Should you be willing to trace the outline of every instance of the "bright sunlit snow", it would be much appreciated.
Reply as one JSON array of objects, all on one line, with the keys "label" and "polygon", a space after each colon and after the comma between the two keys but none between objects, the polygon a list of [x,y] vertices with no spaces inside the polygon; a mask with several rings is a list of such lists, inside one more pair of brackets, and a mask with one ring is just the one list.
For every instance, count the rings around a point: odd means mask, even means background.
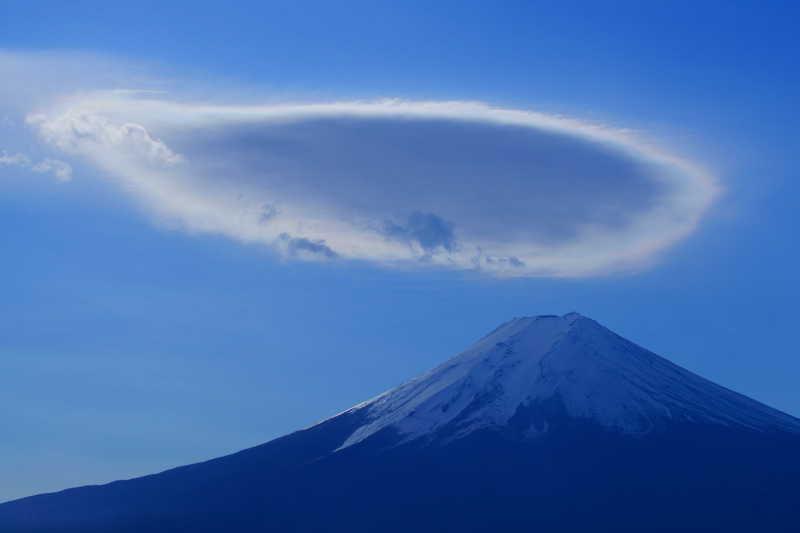
[{"label": "bright sunlit snow", "polygon": [[[584,419],[627,434],[646,434],[667,422],[736,425],[759,430],[780,428],[800,432],[797,420],[689,372],[611,332],[594,321],[574,312],[563,316],[543,316],[518,318],[504,324],[459,355],[406,383],[352,409],[365,411],[369,421],[353,433],[339,448],[355,445],[386,428],[393,428],[407,441],[446,432],[448,439],[461,437],[479,429],[506,426],[520,409],[554,399],[562,402],[567,415],[573,418]],[[530,437],[546,430],[550,419],[528,429]]]}]

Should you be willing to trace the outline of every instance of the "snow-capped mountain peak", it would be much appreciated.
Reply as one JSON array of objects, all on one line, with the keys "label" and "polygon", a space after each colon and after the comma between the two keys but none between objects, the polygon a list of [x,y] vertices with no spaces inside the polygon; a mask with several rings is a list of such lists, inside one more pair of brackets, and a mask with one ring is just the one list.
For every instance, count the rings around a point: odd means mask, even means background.
[{"label": "snow-capped mountain peak", "polygon": [[346,439],[339,449],[347,448],[387,429],[397,431],[403,443],[422,438],[454,440],[481,429],[500,429],[513,425],[521,430],[524,437],[531,438],[548,431],[557,418],[588,421],[625,434],[646,434],[670,424],[710,424],[735,425],[759,431],[778,429],[800,432],[798,420],[704,379],[626,340],[577,312],[562,316],[550,315],[516,318],[502,325],[478,341],[470,348],[435,368],[348,411],[362,413],[367,421]]}]

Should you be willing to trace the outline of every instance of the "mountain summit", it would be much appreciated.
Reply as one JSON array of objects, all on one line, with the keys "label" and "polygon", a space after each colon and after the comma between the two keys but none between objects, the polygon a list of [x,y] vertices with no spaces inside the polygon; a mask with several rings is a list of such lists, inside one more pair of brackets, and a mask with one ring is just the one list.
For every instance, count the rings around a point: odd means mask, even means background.
[{"label": "mountain summit", "polygon": [[232,455],[136,479],[30,497],[0,505],[0,530],[4,533],[50,533],[295,532],[485,532],[682,531],[771,532],[796,531],[800,518],[795,499],[800,480],[800,421],[700,377],[620,337],[587,317],[573,313],[512,319],[485,336],[467,350],[422,375],[316,425]]},{"label": "mountain summit", "polygon": [[679,423],[734,425],[755,430],[782,430],[800,432],[798,420],[710,382],[626,340],[579,313],[570,313],[561,317],[553,315],[517,318],[503,324],[462,353],[434,369],[351,410],[363,412],[367,420],[339,448],[349,447],[387,428],[397,430],[403,442],[419,439],[456,439],[480,429],[500,429],[510,426],[527,437],[533,437],[564,421],[563,417],[590,422],[632,435],[643,434]]}]

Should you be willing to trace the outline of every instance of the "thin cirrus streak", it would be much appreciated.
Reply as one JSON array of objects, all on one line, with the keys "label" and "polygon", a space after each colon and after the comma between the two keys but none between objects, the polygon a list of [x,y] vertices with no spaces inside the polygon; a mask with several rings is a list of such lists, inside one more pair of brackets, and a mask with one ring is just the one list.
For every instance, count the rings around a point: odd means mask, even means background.
[{"label": "thin cirrus streak", "polygon": [[126,91],[87,94],[47,111],[29,114],[28,121],[48,143],[68,153],[78,154],[124,186],[143,206],[173,227],[225,235],[240,241],[266,244],[287,258],[327,261],[357,260],[395,267],[433,267],[482,271],[504,277],[578,277],[638,268],[692,232],[719,192],[715,177],[700,167],[643,142],[627,133],[579,121],[528,111],[499,108],[476,102],[419,102],[394,100],[270,106],[232,106],[184,104]]}]

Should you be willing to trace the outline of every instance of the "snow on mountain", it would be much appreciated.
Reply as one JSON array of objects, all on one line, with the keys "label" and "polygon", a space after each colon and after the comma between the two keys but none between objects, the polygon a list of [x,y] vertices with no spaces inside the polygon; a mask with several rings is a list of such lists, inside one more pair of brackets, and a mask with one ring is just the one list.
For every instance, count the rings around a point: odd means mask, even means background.
[{"label": "snow on mountain", "polygon": [[362,414],[367,421],[351,434],[338,449],[343,449],[363,441],[387,428],[394,429],[405,443],[422,438],[453,440],[485,428],[501,428],[527,412],[534,412],[536,423],[527,423],[525,436],[530,438],[547,431],[553,420],[553,414],[540,406],[557,402],[569,418],[594,422],[609,429],[632,435],[647,434],[672,424],[713,424],[740,427],[758,431],[783,430],[800,434],[800,420],[780,412],[702,378],[622,338],[590,319],[574,312],[561,316],[551,315],[517,318],[505,323],[460,354],[437,367],[345,412]]},{"label": "snow on mountain", "polygon": [[574,314],[515,319],[499,327],[460,355],[394,389],[316,425],[233,454],[139,478],[33,496],[0,505],[1,533],[197,533],[310,532],[385,533],[467,531],[476,533],[546,531],[567,533],[637,531],[659,532],[796,533],[799,518],[796,487],[800,485],[800,421],[705,380],[620,337],[590,319]]}]

